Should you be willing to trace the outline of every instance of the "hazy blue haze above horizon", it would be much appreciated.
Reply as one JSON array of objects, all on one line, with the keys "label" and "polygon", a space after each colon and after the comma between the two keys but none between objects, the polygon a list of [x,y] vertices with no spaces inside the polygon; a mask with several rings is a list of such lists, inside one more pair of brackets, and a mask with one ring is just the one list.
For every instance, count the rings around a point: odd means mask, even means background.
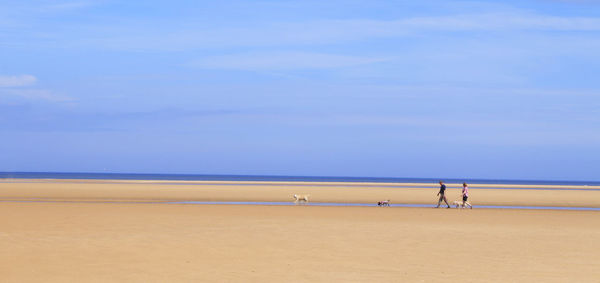
[{"label": "hazy blue haze above horizon", "polygon": [[109,172],[268,175],[577,180],[598,180],[600,157],[600,13],[600,1],[537,0],[525,1],[180,1],[0,1],[0,147],[0,171]]}]

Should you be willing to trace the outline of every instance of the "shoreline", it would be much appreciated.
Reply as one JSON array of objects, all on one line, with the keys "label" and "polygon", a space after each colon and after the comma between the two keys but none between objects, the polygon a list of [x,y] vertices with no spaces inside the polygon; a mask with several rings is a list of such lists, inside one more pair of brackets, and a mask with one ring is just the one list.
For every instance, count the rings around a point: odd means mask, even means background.
[{"label": "shoreline", "polygon": [[307,183],[318,182],[365,183],[416,183],[421,184],[436,183],[440,180],[450,183],[460,183],[464,182],[486,184],[517,184],[540,185],[561,185],[590,186],[600,186],[600,180],[571,180],[559,179],[553,180],[523,179],[497,179],[475,178],[420,178],[398,177],[369,177],[361,176],[357,177],[345,176],[300,176],[278,175],[239,175],[209,174],[176,174],[154,173],[111,173],[89,172],[0,172],[0,179],[62,179],[115,180],[132,180],[195,181],[212,181],[221,182],[225,181],[242,182],[307,182]]},{"label": "shoreline", "polygon": [[[409,182],[405,183],[395,182],[338,182],[306,181],[225,181],[191,180],[136,180],[114,179],[79,179],[33,178],[0,178],[0,183],[71,183],[94,184],[140,184],[179,185],[221,185],[225,186],[230,185],[234,186],[239,185],[254,185],[277,186],[313,186],[317,187],[321,186],[346,187],[382,187],[415,188],[439,188],[439,184],[433,183],[419,183]],[[508,184],[500,183],[496,184],[478,183],[469,183],[469,189],[487,188],[508,189],[563,189],[586,190],[600,190],[600,185],[555,185],[533,184]],[[448,188],[462,188],[462,183],[445,183]]]},{"label": "shoreline", "polygon": [[[99,200],[53,199],[34,198],[30,199],[0,199],[0,203],[35,203],[78,204],[152,204],[175,205],[213,205],[226,206],[228,205],[237,206],[241,205],[246,206],[295,206],[326,207],[376,207],[379,205],[372,203],[333,203],[313,202],[305,204],[298,204],[291,202],[258,202],[214,201],[190,201],[180,200],[176,201],[162,200],[155,200],[151,201],[147,200]],[[491,209],[530,210],[547,210],[570,211],[600,211],[600,207],[555,206],[512,206],[478,205],[473,208],[480,209]],[[386,207],[403,208],[436,208],[434,204],[411,204],[393,203]],[[451,205],[451,209],[457,209],[456,205]],[[443,205],[439,208],[445,208]]]}]

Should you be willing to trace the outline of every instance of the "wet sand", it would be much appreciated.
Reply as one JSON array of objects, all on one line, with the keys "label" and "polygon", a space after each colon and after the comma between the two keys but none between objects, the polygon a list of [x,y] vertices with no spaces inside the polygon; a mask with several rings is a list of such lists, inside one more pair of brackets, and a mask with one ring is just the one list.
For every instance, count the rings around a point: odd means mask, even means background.
[{"label": "wet sand", "polygon": [[[97,200],[156,201],[244,201],[279,202],[292,201],[292,194],[311,194],[311,201],[319,202],[370,203],[389,199],[394,203],[419,204],[437,203],[438,184],[348,183],[268,182],[205,182],[183,181],[114,181],[92,180],[40,180],[11,179],[0,182],[0,200],[13,199],[80,200],[92,201]],[[519,185],[485,185],[471,184],[469,201],[474,205],[554,206],[600,207],[600,186],[535,186],[536,190],[510,189],[516,187],[528,187]],[[447,197],[449,202],[461,199],[459,184],[448,184]],[[546,188],[551,190],[539,190]],[[476,189],[481,187],[486,189]]]},{"label": "wet sand", "polygon": [[[5,180],[0,185],[0,251],[0,272],[5,282],[104,282],[108,281],[155,282],[175,281],[234,282],[366,282],[383,281],[434,282],[452,280],[498,282],[597,282],[600,277],[600,214],[596,211],[577,211],[477,209],[470,210],[417,208],[201,205],[129,203],[103,203],[97,201],[183,200],[251,200],[268,201],[289,200],[292,193],[311,193],[315,200],[369,202],[389,195],[413,201],[435,202],[436,188],[408,189],[326,187],[309,187],[250,185],[167,185],[138,183],[61,181],[26,182]],[[530,205],[552,204],[561,206],[572,205],[598,207],[599,191],[548,191],[540,197],[540,191],[473,189],[471,193],[474,204],[505,202],[515,206],[517,200]],[[78,201],[83,203],[55,203],[9,202],[13,199],[40,199]]]}]

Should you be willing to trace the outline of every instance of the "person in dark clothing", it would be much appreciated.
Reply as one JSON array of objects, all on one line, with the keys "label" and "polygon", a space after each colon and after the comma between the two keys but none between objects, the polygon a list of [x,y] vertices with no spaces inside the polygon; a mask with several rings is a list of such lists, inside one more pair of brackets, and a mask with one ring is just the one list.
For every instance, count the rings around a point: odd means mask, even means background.
[{"label": "person in dark clothing", "polygon": [[439,208],[440,204],[441,204],[442,200],[446,203],[448,209],[450,206],[447,201],[447,199],[445,196],[446,185],[442,182],[444,181],[439,181],[440,187],[440,189],[437,195],[439,196],[438,204],[437,204],[436,208]]}]

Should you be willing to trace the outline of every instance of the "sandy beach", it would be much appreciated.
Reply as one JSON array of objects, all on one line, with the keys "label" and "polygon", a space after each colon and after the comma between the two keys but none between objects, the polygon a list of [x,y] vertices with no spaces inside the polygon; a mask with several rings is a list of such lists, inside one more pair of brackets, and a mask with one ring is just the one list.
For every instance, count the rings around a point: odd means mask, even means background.
[{"label": "sandy beach", "polygon": [[[5,282],[108,282],[163,282],[167,281],[184,282],[371,282],[375,281],[438,282],[452,280],[472,282],[598,282],[600,275],[600,211],[590,211],[477,209],[477,205],[512,205],[600,207],[600,191],[595,187],[565,187],[560,190],[479,189],[472,185],[470,201],[476,206],[474,210],[410,208],[166,204],[160,202],[176,200],[223,201],[291,201],[291,195],[309,193],[315,202],[352,202],[369,203],[388,198],[397,203],[436,203],[436,184],[372,184],[260,182],[190,182],[0,179],[0,215],[2,226],[0,233],[0,271]],[[459,199],[458,186],[449,183],[448,200]]]},{"label": "sandy beach", "polygon": [[[440,186],[436,184],[400,183],[283,182],[170,181],[89,180],[46,180],[24,179],[5,179],[0,182],[0,199],[8,200],[29,199],[100,201],[105,200],[140,201],[240,201],[286,202],[291,200],[293,194],[311,194],[311,201],[318,202],[366,203],[375,203],[381,200],[390,199],[393,203],[426,204],[437,202],[436,194]],[[469,201],[475,205],[551,206],[600,207],[600,186],[513,185],[495,184],[470,184],[471,192]],[[447,197],[449,202],[461,199],[459,184],[448,184]],[[537,188],[534,190],[524,190],[515,188]]]}]

